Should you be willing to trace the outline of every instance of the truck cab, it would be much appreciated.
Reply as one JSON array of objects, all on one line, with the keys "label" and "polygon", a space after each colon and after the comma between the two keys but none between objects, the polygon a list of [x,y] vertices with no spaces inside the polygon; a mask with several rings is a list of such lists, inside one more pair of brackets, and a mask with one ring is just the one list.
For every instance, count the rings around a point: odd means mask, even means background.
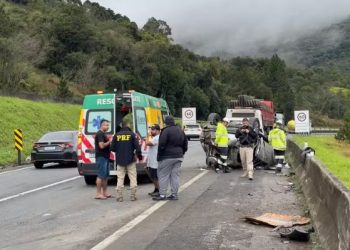
[{"label": "truck cab", "polygon": [[237,123],[241,123],[243,118],[248,118],[253,129],[257,132],[262,132],[267,134],[272,128],[275,120],[275,113],[274,106],[272,101],[268,100],[257,99],[251,96],[241,95],[235,100],[232,100],[229,104],[229,106],[226,112],[226,117],[231,121]]},{"label": "truck cab", "polygon": [[231,124],[231,122],[238,124],[242,123],[243,118],[248,118],[251,122],[253,128],[257,133],[259,130],[264,131],[264,129],[262,115],[261,111],[259,110],[248,108],[239,108],[235,109],[227,109],[226,114],[226,118],[228,118]]}]

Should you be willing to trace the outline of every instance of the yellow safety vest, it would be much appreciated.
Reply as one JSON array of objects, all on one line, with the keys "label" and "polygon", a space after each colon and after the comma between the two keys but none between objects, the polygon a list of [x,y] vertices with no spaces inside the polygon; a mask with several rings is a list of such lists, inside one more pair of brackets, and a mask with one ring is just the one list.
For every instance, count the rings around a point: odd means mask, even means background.
[{"label": "yellow safety vest", "polygon": [[228,143],[229,141],[227,129],[224,125],[223,123],[219,122],[217,126],[216,132],[216,136],[215,143],[220,147],[228,147]]},{"label": "yellow safety vest", "polygon": [[286,150],[287,146],[286,139],[286,135],[284,131],[278,128],[274,128],[274,129],[270,131],[268,138],[269,142],[273,148],[273,149],[280,150]]}]

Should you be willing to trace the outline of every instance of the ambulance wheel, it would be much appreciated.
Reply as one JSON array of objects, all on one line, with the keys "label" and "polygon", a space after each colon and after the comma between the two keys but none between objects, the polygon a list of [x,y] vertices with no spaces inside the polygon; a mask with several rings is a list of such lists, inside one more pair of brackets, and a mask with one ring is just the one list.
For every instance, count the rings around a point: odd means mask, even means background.
[{"label": "ambulance wheel", "polygon": [[84,176],[85,183],[88,185],[95,185],[96,183],[96,176]]}]

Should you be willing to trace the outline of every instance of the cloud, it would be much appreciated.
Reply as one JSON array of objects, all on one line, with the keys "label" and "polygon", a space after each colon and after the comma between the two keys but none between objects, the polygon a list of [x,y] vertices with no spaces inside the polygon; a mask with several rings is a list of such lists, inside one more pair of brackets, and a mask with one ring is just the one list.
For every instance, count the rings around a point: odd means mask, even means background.
[{"label": "cloud", "polygon": [[120,0],[116,1],[108,0],[98,0],[100,4],[126,16],[135,21],[142,27],[149,17],[165,20],[172,28],[174,41],[183,45],[203,55],[221,54],[257,56],[261,47],[272,47],[282,43],[287,43],[347,18],[350,14],[350,0],[344,0],[185,0]]}]

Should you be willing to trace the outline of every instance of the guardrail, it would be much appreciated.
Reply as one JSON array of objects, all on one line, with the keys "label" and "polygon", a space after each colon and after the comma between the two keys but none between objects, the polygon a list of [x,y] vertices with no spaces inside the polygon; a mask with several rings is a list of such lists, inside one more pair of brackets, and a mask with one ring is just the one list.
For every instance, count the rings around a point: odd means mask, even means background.
[{"label": "guardrail", "polygon": [[334,176],[327,169],[321,162],[314,157],[309,157],[303,154],[303,152],[295,142],[288,140],[287,153],[287,159],[295,171],[299,182],[300,183],[308,205],[310,209],[310,213],[313,219],[315,227],[319,234],[323,246],[327,249],[333,249],[346,250],[350,249],[350,191]]},{"label": "guardrail", "polygon": [[295,133],[295,131],[286,131],[290,134],[305,135],[305,136],[312,135],[336,135],[339,131],[341,129],[337,128],[312,128],[310,132],[311,133]]}]

